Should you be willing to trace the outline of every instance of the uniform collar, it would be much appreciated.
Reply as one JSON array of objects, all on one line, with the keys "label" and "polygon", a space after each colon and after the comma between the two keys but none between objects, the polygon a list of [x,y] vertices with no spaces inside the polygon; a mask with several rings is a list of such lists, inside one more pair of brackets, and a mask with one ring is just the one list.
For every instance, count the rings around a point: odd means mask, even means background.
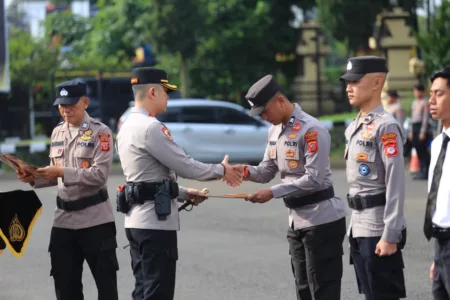
[{"label": "uniform collar", "polygon": [[442,132],[448,136],[450,137],[450,127],[445,130],[444,128],[442,128]]},{"label": "uniform collar", "polygon": [[[90,128],[91,118],[87,112],[85,110],[84,117],[84,118],[79,127],[79,130],[82,131],[86,130]],[[62,131],[69,130],[69,124],[66,122],[65,122],[61,129]]]},{"label": "uniform collar", "polygon": [[[378,106],[366,115],[363,120],[362,123],[367,124],[371,123],[375,118],[375,117],[384,113],[384,108],[382,104],[381,104]],[[359,112],[357,117],[356,120],[358,120],[360,116],[361,112]]]},{"label": "uniform collar", "polygon": [[299,120],[302,114],[302,110],[300,106],[296,103],[293,105],[295,106],[293,111],[289,119],[287,125],[286,123],[286,127],[290,127],[294,126],[297,120]]},{"label": "uniform collar", "polygon": [[152,116],[147,110],[143,108],[133,107],[131,109],[132,114],[133,113],[138,113],[143,114],[147,116]]}]

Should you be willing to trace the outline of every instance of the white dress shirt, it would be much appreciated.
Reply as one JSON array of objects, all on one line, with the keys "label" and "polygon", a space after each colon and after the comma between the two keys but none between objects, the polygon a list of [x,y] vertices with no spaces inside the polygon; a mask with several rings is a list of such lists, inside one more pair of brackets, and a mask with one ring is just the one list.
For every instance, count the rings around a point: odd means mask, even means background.
[{"label": "white dress shirt", "polygon": [[[446,154],[441,178],[437,198],[436,205],[436,209],[433,216],[432,220],[433,224],[443,228],[450,228],[450,150],[449,143],[446,150]],[[433,178],[434,169],[440,152],[443,140],[444,133],[450,137],[450,128],[448,128],[443,130],[443,133],[437,136],[433,141],[431,147],[431,161],[429,170],[428,183],[428,193],[430,191],[431,185]]]}]

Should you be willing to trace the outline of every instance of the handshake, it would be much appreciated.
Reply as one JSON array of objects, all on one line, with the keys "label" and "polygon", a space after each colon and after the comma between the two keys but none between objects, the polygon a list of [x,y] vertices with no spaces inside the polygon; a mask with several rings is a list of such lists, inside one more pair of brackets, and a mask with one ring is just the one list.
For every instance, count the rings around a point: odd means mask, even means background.
[{"label": "handshake", "polygon": [[229,185],[233,187],[238,187],[242,182],[244,178],[245,170],[246,165],[235,165],[233,166],[229,164],[228,159],[229,161],[229,157],[230,156],[226,155],[221,163],[223,165],[224,169],[224,175],[222,179],[222,181],[226,182]]}]

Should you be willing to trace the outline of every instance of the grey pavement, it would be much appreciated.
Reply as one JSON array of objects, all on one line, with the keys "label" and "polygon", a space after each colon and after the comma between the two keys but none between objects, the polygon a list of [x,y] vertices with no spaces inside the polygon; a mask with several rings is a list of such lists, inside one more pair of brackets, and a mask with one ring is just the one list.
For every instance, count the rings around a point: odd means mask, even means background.
[{"label": "grey pavement", "polygon": [[[181,230],[179,234],[179,260],[177,266],[176,299],[217,300],[258,300],[295,299],[294,284],[291,270],[286,237],[287,223],[287,210],[279,199],[275,199],[265,204],[254,204],[236,199],[211,199],[189,212],[181,212]],[[53,281],[49,275],[50,269],[50,259],[48,253],[48,244],[55,203],[56,187],[36,190],[42,202],[44,209],[33,231],[25,253],[21,259],[17,259],[6,249],[0,257],[0,300],[46,300],[55,299]],[[406,174],[407,181],[406,204],[406,215],[408,227],[408,240],[404,252],[406,269],[407,299],[431,299],[431,286],[428,275],[434,244],[427,242],[422,233],[422,225],[426,199],[426,181],[411,181],[409,174]],[[116,212],[117,237],[119,245],[117,250],[120,267],[118,275],[120,299],[130,299],[134,281],[131,271],[129,249],[122,249],[127,243],[123,227],[123,216]],[[245,183],[237,189],[230,188],[221,182],[199,182],[188,180],[180,180],[183,185],[196,188],[208,187],[213,194],[235,192],[250,193],[259,188],[271,186],[266,184]],[[344,271],[341,300],[364,299],[357,292],[353,270],[349,264],[347,239],[344,240]],[[97,300],[95,284],[86,263],[83,280],[85,300]],[[2,174],[0,178],[0,190],[28,189],[30,187],[14,179],[10,174]],[[346,176],[344,170],[334,170],[333,177],[337,194],[344,199],[347,191]],[[114,203],[115,186],[123,183],[124,177],[115,171],[109,178],[109,191]],[[280,182],[278,176],[271,184]]]}]

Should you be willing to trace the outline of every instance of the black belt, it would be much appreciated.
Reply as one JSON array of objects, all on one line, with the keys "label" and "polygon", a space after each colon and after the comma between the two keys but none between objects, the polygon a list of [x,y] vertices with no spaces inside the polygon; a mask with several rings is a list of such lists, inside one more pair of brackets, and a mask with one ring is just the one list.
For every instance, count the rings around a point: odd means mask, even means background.
[{"label": "black belt", "polygon": [[444,228],[436,226],[433,226],[432,233],[432,237],[437,238],[435,239],[440,239],[445,240],[450,239],[450,228]]},{"label": "black belt", "polygon": [[347,199],[349,207],[355,210],[361,210],[379,206],[384,206],[386,203],[386,196],[385,192],[380,194],[372,195],[359,196],[361,195],[351,196],[347,195]]},{"label": "black belt", "polygon": [[311,194],[299,197],[287,197],[283,199],[286,206],[286,207],[291,208],[296,208],[311,204],[313,204],[326,200],[333,198],[335,196],[333,187],[329,187],[329,188],[324,189]]},{"label": "black belt", "polygon": [[[127,182],[125,189],[127,196],[127,201],[130,205],[137,204],[142,204],[147,201],[155,201],[155,196],[158,192],[163,183],[161,182]],[[179,191],[178,184],[172,180],[171,185],[171,197],[176,199],[179,195]]]},{"label": "black belt", "polygon": [[67,201],[57,196],[56,203],[58,208],[67,211],[78,211],[86,208],[103,202],[109,199],[108,193],[106,189],[102,189],[93,195],[81,198],[77,200],[71,201]]}]

